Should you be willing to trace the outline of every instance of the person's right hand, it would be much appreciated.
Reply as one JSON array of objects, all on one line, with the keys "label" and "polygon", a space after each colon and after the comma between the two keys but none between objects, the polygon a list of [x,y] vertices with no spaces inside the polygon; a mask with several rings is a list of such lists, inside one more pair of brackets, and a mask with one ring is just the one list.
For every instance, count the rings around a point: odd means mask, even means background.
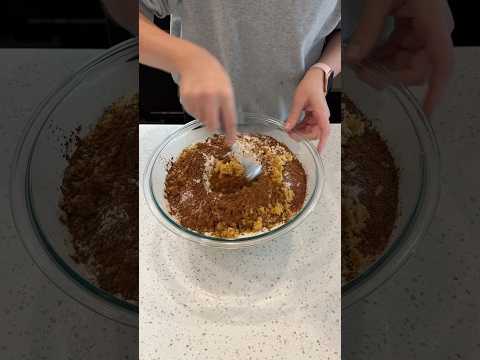
[{"label": "person's right hand", "polygon": [[221,129],[225,132],[227,143],[231,145],[235,141],[236,135],[236,109],[233,89],[230,78],[224,68],[217,59],[206,50],[195,46],[178,66],[180,78],[179,86],[180,100],[186,111],[194,117],[200,120],[211,132]]}]

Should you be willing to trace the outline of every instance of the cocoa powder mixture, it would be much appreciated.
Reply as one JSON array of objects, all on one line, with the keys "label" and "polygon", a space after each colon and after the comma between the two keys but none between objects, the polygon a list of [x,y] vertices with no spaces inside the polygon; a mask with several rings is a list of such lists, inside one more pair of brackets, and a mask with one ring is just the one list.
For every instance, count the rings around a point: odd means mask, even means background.
[{"label": "cocoa powder mixture", "polygon": [[110,293],[132,301],[138,301],[138,97],[121,99],[107,109],[95,127],[83,138],[77,138],[77,144],[73,154],[67,155],[68,165],[65,171],[61,189],[63,197],[59,205],[63,211],[62,219],[71,234],[74,251],[72,258],[77,262],[85,265],[93,275],[100,288]]},{"label": "cocoa powder mixture", "polygon": [[389,238],[394,228],[398,212],[398,191],[399,185],[398,170],[387,144],[379,133],[365,117],[347,97],[342,96],[342,105],[343,120],[342,129],[342,221],[342,279],[348,281],[353,279],[381,256],[389,243]]},{"label": "cocoa powder mixture", "polygon": [[167,175],[165,187],[165,196],[170,208],[171,213],[181,225],[200,233],[226,238],[233,238],[246,234],[264,231],[285,223],[301,209],[306,195],[306,174],[300,162],[285,145],[267,135],[241,135],[238,141],[243,149],[263,165],[263,173],[253,181],[249,182],[245,179],[243,166],[237,161],[226,144],[224,136],[215,135],[204,142],[198,143],[184,150],[176,161],[172,162]]}]

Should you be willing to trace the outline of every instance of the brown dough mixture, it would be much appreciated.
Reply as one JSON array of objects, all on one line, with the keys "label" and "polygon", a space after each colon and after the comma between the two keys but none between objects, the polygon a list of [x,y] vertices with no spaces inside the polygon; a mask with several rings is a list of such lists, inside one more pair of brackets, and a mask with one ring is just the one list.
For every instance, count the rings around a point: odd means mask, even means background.
[{"label": "brown dough mixture", "polygon": [[94,276],[100,288],[114,295],[118,295],[127,300],[138,301],[138,116],[138,97],[119,100],[107,109],[93,130],[82,139],[77,138],[77,147],[71,156],[67,155],[68,165],[65,171],[61,189],[63,197],[59,205],[63,211],[62,219],[71,233],[74,250],[72,257],[75,261],[86,266]]},{"label": "brown dough mixture", "polygon": [[262,163],[263,173],[250,183],[245,179],[243,166],[232,156],[223,136],[215,135],[204,142],[195,144],[185,149],[176,161],[172,162],[167,175],[165,187],[165,196],[170,208],[171,213],[181,225],[200,233],[226,238],[235,238],[242,235],[271,229],[288,221],[301,209],[306,195],[306,174],[300,162],[285,145],[268,136],[248,134],[240,136],[238,141],[242,149]]},{"label": "brown dough mixture", "polygon": [[342,96],[342,157],[341,161],[342,175],[342,275],[343,281],[349,281],[357,276],[381,256],[389,243],[389,238],[394,228],[398,210],[398,190],[399,186],[398,171],[393,158],[386,143],[379,133],[347,97]]}]

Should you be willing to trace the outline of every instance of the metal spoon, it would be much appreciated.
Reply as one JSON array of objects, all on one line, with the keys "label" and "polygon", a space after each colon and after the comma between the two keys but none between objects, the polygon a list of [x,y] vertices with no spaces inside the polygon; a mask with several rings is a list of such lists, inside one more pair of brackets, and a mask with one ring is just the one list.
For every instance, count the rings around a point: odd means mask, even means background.
[{"label": "metal spoon", "polygon": [[[244,167],[245,171],[245,176],[248,181],[252,181],[262,173],[262,165],[255,160],[249,157],[245,156],[245,155],[240,148],[238,143],[236,142],[231,146],[231,150],[234,156],[240,163]],[[220,131],[225,135],[225,128],[222,119],[220,122]],[[242,115],[241,111],[237,111],[238,117]]]},{"label": "metal spoon", "polygon": [[245,156],[239,147],[236,141],[231,147],[232,152],[237,160],[241,163],[245,170],[245,176],[248,181],[252,181],[261,174],[262,170],[262,165],[255,160],[249,157]]}]

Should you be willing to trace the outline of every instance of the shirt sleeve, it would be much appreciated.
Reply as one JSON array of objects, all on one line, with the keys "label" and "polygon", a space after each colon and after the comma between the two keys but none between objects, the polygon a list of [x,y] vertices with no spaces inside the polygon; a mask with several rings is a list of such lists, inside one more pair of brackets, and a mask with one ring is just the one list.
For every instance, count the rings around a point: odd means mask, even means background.
[{"label": "shirt sleeve", "polygon": [[169,0],[139,0],[139,7],[141,12],[148,17],[153,17],[153,15],[158,16],[156,17],[162,18],[170,14],[170,9]]},{"label": "shirt sleeve", "polygon": [[340,19],[335,29],[336,30],[341,30],[341,21]]}]

